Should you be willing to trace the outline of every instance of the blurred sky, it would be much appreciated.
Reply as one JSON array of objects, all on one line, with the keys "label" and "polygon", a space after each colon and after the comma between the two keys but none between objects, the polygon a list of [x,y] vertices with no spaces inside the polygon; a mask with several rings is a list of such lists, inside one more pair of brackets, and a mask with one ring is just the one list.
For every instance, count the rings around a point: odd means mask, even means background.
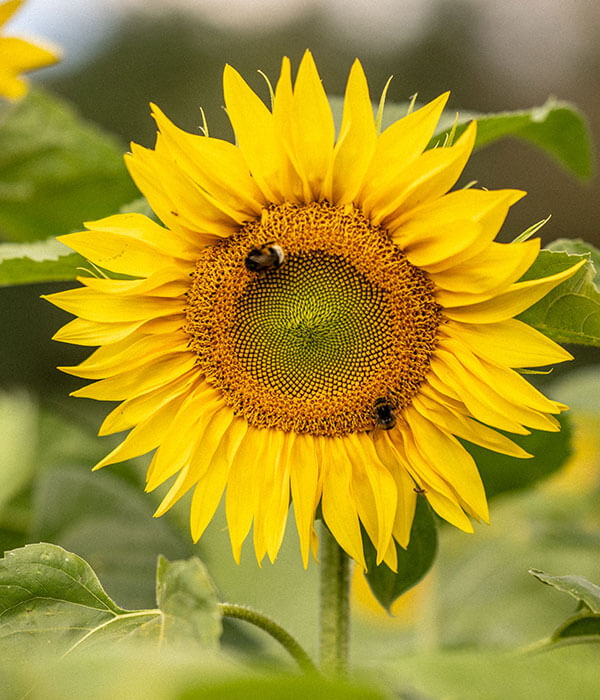
[{"label": "blurred sky", "polygon": [[[375,44],[380,51],[403,44],[416,43],[427,29],[440,3],[428,0],[251,0],[29,0],[8,26],[15,32],[46,37],[64,47],[65,59],[59,70],[68,70],[72,64],[86,57],[108,37],[132,9],[161,14],[178,10],[190,12],[213,24],[236,31],[254,31],[291,22],[312,10],[320,11],[331,32],[344,35],[356,45],[357,52]],[[474,32],[483,59],[520,76],[535,75],[535,81],[550,88],[576,68],[582,55],[600,40],[600,3],[596,0],[469,0],[446,0],[446,5],[471,6],[476,24]]]}]

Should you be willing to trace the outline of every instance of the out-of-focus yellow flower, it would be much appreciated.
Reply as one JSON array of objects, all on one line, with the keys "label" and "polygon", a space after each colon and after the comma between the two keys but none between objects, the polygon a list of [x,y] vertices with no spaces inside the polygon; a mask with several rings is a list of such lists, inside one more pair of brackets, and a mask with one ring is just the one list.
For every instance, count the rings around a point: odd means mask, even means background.
[{"label": "out-of-focus yellow flower", "polygon": [[597,432],[600,418],[598,414],[574,412],[570,415],[574,425],[574,436],[573,440],[574,452],[565,465],[544,484],[545,488],[556,493],[563,493],[568,491],[581,493],[582,489],[590,491],[600,488],[600,437]]},{"label": "out-of-focus yellow flower", "polygon": [[431,576],[429,575],[415,586],[399,597],[392,605],[389,615],[372,593],[363,571],[360,567],[355,566],[352,581],[352,602],[353,610],[357,615],[375,626],[380,625],[403,627],[411,627],[421,614],[433,590],[431,586]]},{"label": "out-of-focus yellow flower", "polygon": [[[0,36],[0,95],[12,99],[19,99],[27,93],[28,83],[20,74],[25,71],[36,69],[54,64],[59,59],[59,53],[57,49],[49,46],[43,47],[29,42],[21,38]],[[9,0],[0,4],[0,30],[19,8],[25,0]]]}]

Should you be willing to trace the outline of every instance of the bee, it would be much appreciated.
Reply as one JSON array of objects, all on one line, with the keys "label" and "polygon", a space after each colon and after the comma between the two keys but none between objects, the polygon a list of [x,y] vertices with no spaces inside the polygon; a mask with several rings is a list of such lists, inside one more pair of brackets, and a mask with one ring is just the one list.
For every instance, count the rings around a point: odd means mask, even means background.
[{"label": "bee", "polygon": [[378,398],[374,404],[374,413],[376,426],[378,426],[385,430],[391,430],[396,424],[396,418],[393,407],[390,404],[386,398]]},{"label": "bee", "polygon": [[271,269],[279,269],[285,260],[285,254],[281,246],[273,242],[267,242],[259,247],[255,247],[250,250],[245,259],[245,265],[248,270],[254,272],[259,272]]}]

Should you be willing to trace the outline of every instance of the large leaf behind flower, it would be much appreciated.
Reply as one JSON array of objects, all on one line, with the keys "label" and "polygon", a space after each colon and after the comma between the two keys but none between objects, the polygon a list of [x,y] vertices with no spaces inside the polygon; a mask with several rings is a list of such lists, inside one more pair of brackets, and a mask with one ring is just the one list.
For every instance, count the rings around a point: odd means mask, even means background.
[{"label": "large leaf behind flower", "polygon": [[31,91],[25,99],[4,109],[0,116],[0,238],[13,241],[27,241],[44,239],[66,233],[81,227],[81,222],[111,214],[137,196],[137,191],[126,170],[122,157],[123,149],[113,137],[81,119],[68,104],[56,97],[37,91]]},{"label": "large leaf behind flower", "polygon": [[521,280],[535,279],[558,273],[587,258],[589,262],[580,269],[574,276],[562,283],[534,305],[521,314],[519,318],[560,343],[574,343],[587,345],[600,346],[600,251],[593,246],[580,240],[559,239],[540,252],[534,263]]},{"label": "large leaf behind flower", "polygon": [[51,646],[57,655],[104,641],[114,644],[125,639],[148,640],[157,644],[177,642],[209,649],[216,648],[221,629],[215,589],[202,563],[194,557],[185,561],[169,562],[160,556],[157,573],[157,609],[129,611],[119,607],[105,592],[91,567],[81,558],[55,545],[40,543],[7,552],[0,563],[0,656],[18,655],[27,649],[28,653]]},{"label": "large leaf behind flower", "polygon": [[[477,119],[477,135],[474,151],[479,150],[504,137],[515,137],[537,146],[557,160],[564,167],[581,179],[589,179],[592,174],[592,162],[591,141],[584,117],[575,106],[567,102],[549,98],[543,105],[527,109],[487,114],[475,112],[459,112],[456,129],[456,136],[460,135],[471,120]],[[456,118],[456,111],[446,110],[439,123],[437,132],[431,144],[440,143],[451,130]]]},{"label": "large leaf behind flower", "polygon": [[429,507],[424,498],[419,497],[411,531],[411,535],[408,547],[404,549],[395,543],[398,561],[398,572],[393,572],[383,561],[378,567],[376,563],[377,553],[367,534],[363,534],[364,549],[367,568],[365,577],[375,597],[382,606],[389,612],[395,600],[408,590],[417,584],[426,574],[433,564],[437,551],[437,534],[436,523]]}]

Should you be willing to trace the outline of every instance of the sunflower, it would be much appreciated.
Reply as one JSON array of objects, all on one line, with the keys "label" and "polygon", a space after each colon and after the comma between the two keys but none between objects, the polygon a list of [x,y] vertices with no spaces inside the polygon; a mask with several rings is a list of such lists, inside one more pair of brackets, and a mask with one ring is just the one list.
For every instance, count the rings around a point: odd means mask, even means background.
[{"label": "sunflower", "polygon": [[148,492],[176,476],[157,511],[159,517],[191,489],[191,535],[198,541],[223,496],[233,554],[239,562],[242,545],[252,527],[256,557],[276,559],[292,501],[304,566],[316,544],[314,522],[317,509],[340,546],[364,567],[361,524],[388,567],[396,568],[396,544],[407,547],[417,496],[422,493],[437,514],[464,531],[472,531],[471,519],[489,520],[484,488],[473,459],[457,437],[511,456],[528,457],[526,452],[494,428],[526,435],[529,428],[558,431],[556,415],[567,407],[540,395],[514,368],[542,366],[570,359],[571,355],[542,334],[513,318],[575,272],[575,268],[541,279],[518,282],[538,254],[539,240],[502,244],[493,241],[510,208],[525,193],[514,190],[451,190],[473,149],[477,125],[471,123],[454,145],[426,150],[446,102],[447,93],[379,133],[363,70],[357,60],[350,71],[339,134],[310,52],[305,53],[294,84],[285,58],[269,110],[231,66],[224,68],[224,96],[237,144],[178,129],[153,105],[158,134],[154,150],[134,145],[125,162],[162,225],[138,213],[121,214],[86,224],[87,230],[60,239],[99,267],[129,279],[80,278],[83,287],[45,297],[76,317],[54,335],[58,341],[100,347],[78,366],[60,369],[94,382],[74,392],[75,396],[123,402],[105,418],[100,435],[132,430],[96,469],[155,450],[147,475]]},{"label": "sunflower", "polygon": [[[58,51],[52,47],[44,48],[19,38],[0,36],[0,96],[6,97],[10,99],[18,99],[24,96],[28,90],[27,82],[18,75],[22,72],[51,65],[58,60]],[[0,4],[0,29],[20,7],[24,0],[9,0]]]}]

